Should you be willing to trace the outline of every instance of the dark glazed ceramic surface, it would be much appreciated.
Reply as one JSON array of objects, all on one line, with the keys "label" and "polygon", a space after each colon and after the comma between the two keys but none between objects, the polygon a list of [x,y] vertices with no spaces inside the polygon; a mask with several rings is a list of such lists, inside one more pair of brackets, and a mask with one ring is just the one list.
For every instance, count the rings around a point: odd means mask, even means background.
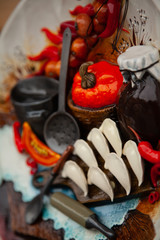
[{"label": "dark glazed ceramic surface", "polygon": [[147,72],[146,72],[141,80],[137,81],[133,87],[131,82],[129,83],[121,94],[117,110],[118,114],[119,121],[122,128],[130,135],[130,132],[128,126],[129,126],[137,132],[141,138],[141,139],[146,140],[154,144],[158,142],[160,135],[160,82]]},{"label": "dark glazed ceramic surface", "polygon": [[39,137],[43,138],[43,126],[45,121],[50,114],[57,110],[57,106],[58,86],[58,81],[53,79],[42,76],[37,77],[25,79],[23,81],[19,81],[17,85],[12,89],[11,95],[11,99],[14,106],[18,118],[21,122],[22,124],[25,120],[26,121],[30,124],[33,130]]}]

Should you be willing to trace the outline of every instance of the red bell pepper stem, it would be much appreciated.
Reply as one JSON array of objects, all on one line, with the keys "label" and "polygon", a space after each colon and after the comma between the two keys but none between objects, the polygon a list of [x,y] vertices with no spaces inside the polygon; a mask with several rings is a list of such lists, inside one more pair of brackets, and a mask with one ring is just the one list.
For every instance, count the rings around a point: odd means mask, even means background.
[{"label": "red bell pepper stem", "polygon": [[160,163],[157,163],[159,164],[154,164],[156,165],[152,166],[151,171],[150,175],[151,173],[151,180],[154,187],[157,187],[157,181],[159,176],[160,178]]},{"label": "red bell pepper stem", "polygon": [[138,149],[141,156],[141,157],[150,162],[154,164],[159,163],[160,163],[160,151],[154,150],[153,150],[152,146],[149,142],[145,141],[141,141],[138,145]]},{"label": "red bell pepper stem", "polygon": [[20,122],[16,121],[17,122],[14,122],[13,126],[14,136],[14,140],[18,151],[21,153],[24,151],[24,147],[21,141],[20,128]]},{"label": "red bell pepper stem", "polygon": [[40,52],[41,53],[35,56],[28,56],[28,59],[32,61],[40,61],[48,59],[50,60],[59,61],[60,59],[58,51],[58,48],[55,46],[49,46],[45,48]]},{"label": "red bell pepper stem", "polygon": [[105,29],[99,36],[101,38],[105,38],[109,37],[114,33],[118,26],[119,17],[120,11],[120,4],[119,0],[108,0],[107,5],[109,13],[108,12],[107,21],[106,19],[107,23]]},{"label": "red bell pepper stem", "polygon": [[45,28],[42,28],[41,31],[45,33],[48,39],[53,43],[58,45],[58,44],[62,43],[62,39],[63,37],[61,33],[56,34],[52,33],[49,29]]},{"label": "red bell pepper stem", "polygon": [[156,191],[152,193],[151,192],[148,199],[151,204],[152,204],[159,200],[159,192]]},{"label": "red bell pepper stem", "polygon": [[88,4],[85,6],[84,7],[80,5],[76,6],[73,10],[69,10],[70,14],[74,15],[75,16],[81,13],[85,13],[89,15],[89,16],[93,16],[95,14],[94,9],[92,4]]}]

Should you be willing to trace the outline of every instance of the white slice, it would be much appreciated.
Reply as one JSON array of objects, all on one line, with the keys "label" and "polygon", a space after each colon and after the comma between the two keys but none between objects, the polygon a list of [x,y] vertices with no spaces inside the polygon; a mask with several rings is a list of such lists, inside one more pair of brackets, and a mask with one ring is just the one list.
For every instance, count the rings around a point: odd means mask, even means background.
[{"label": "white slice", "polygon": [[79,188],[84,192],[84,196],[87,196],[88,192],[88,186],[86,178],[83,171],[78,165],[78,164],[71,160],[68,160],[65,164],[62,171],[62,177],[66,178],[67,177],[71,179],[72,181],[76,183]]},{"label": "white slice", "polygon": [[92,149],[90,147],[87,142],[81,139],[79,139],[75,142],[74,147],[74,151],[73,153],[81,158],[81,160],[82,160],[90,167],[98,167],[98,164]]},{"label": "white slice", "polygon": [[93,184],[95,185],[103,191],[110,197],[111,201],[113,201],[114,195],[112,187],[110,182],[108,178],[105,174],[100,168],[96,167],[91,167],[90,169],[89,167],[88,176],[88,184]]},{"label": "white slice", "polygon": [[108,144],[105,137],[104,136],[101,131],[97,128],[93,128],[88,135],[87,139],[92,142],[92,143],[102,157],[103,158],[105,159],[105,157],[108,153],[109,154],[110,151],[109,150]]},{"label": "white slice", "polygon": [[103,122],[99,129],[100,129],[102,133],[106,136],[107,140],[108,140],[119,157],[121,157],[122,153],[122,143],[119,133],[118,129],[115,122],[109,118],[106,118]]},{"label": "white slice", "polygon": [[131,188],[131,183],[129,173],[127,168],[122,158],[121,158],[115,153],[109,153],[105,159],[105,163],[104,167],[110,171],[119,182],[125,190],[127,195],[129,195]]},{"label": "white slice", "polygon": [[138,180],[138,186],[139,186],[143,183],[144,177],[144,164],[137,147],[137,145],[134,141],[130,140],[126,142],[123,149],[123,153],[127,158],[132,169],[136,176]]}]

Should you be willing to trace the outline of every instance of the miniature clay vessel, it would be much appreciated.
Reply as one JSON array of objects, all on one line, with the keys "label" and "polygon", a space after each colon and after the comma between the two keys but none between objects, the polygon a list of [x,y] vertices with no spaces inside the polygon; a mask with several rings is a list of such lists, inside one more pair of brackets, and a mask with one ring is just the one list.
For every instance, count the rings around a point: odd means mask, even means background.
[{"label": "miniature clay vessel", "polygon": [[158,49],[151,46],[136,46],[130,48],[118,58],[118,62],[121,70],[122,70],[125,78],[127,72],[128,77],[125,89],[121,92],[117,109],[118,117],[120,125],[123,130],[128,137],[133,137],[130,128],[132,128],[139,136],[142,140],[149,141],[151,144],[156,145],[159,139],[160,135],[160,76],[160,69],[159,56]]},{"label": "miniature clay vessel", "polygon": [[77,120],[80,126],[80,129],[82,129],[82,135],[84,130],[84,134],[89,132],[92,128],[96,127],[99,128],[104,119],[109,118],[116,120],[117,118],[116,110],[116,106],[115,104],[101,108],[102,109],[92,109],[81,107],[75,104],[74,103],[71,96],[71,92],[68,97],[68,105],[72,114]]}]

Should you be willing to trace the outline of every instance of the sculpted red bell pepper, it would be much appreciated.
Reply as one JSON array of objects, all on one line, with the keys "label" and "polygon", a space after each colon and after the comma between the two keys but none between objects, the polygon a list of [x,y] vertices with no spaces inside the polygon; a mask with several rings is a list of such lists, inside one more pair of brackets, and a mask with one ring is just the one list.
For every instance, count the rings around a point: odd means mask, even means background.
[{"label": "sculpted red bell pepper", "polygon": [[99,108],[112,104],[114,104],[116,101],[118,91],[122,84],[123,80],[122,74],[120,72],[118,67],[110,64],[104,61],[99,62],[94,64],[92,63],[86,63],[82,64],[80,68],[78,73],[75,76],[73,80],[72,91],[72,99],[75,104],[82,107],[93,108]]},{"label": "sculpted red bell pepper", "polygon": [[23,123],[22,142],[23,144],[25,149],[30,155],[37,163],[48,167],[52,166],[59,160],[60,156],[59,154],[53,151],[38,139],[31,129],[31,128],[27,122],[25,122]]},{"label": "sculpted red bell pepper", "polygon": [[99,36],[99,37],[104,38],[110,37],[115,31],[117,29],[119,20],[120,8],[120,1],[118,0],[108,0],[107,4],[108,10],[107,22],[106,26],[104,30]]}]

